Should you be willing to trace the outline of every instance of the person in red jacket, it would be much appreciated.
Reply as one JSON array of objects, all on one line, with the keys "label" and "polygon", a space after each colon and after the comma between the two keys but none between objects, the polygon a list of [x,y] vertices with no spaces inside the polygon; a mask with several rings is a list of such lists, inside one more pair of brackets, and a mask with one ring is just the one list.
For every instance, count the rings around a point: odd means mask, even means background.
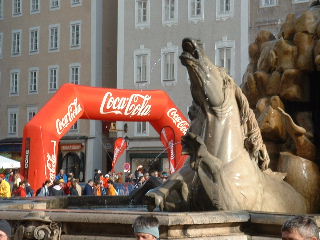
[{"label": "person in red jacket", "polygon": [[27,195],[26,189],[26,185],[25,182],[20,182],[19,185],[19,187],[15,190],[14,195],[15,196],[24,197],[24,199]]}]

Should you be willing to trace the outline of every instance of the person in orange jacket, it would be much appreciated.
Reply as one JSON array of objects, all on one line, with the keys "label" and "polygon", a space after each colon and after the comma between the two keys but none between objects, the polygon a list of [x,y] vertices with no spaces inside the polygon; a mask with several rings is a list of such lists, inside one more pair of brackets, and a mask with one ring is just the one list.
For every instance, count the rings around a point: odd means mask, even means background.
[{"label": "person in orange jacket", "polygon": [[118,194],[113,184],[113,181],[111,180],[109,180],[109,182],[108,195],[113,196],[119,195]]},{"label": "person in orange jacket", "polygon": [[97,196],[102,196],[103,195],[102,186],[100,182],[96,182],[95,184],[94,191],[94,195]]}]

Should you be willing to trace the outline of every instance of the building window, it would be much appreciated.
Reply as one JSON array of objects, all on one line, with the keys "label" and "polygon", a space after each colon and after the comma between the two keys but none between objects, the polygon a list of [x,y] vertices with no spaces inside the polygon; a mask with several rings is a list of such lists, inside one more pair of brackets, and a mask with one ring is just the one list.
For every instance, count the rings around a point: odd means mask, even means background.
[{"label": "building window", "polygon": [[50,0],[50,10],[56,10],[60,9],[60,0]]},{"label": "building window", "polygon": [[16,30],[12,31],[12,56],[17,56],[21,55],[21,45],[22,39],[21,41],[22,35],[22,30]]},{"label": "building window", "polygon": [[177,79],[177,71],[178,47],[176,46],[172,46],[171,43],[168,43],[166,48],[161,49],[161,79],[163,84],[168,85],[172,85],[176,83]]},{"label": "building window", "polygon": [[80,129],[79,125],[79,121],[78,121],[74,123],[70,129],[70,132],[75,133],[75,132],[79,132],[79,127]]},{"label": "building window", "polygon": [[48,82],[49,92],[55,92],[58,88],[59,71],[59,67],[55,65],[56,66],[49,66],[48,71]]},{"label": "building window", "polygon": [[55,52],[59,51],[60,43],[60,26],[59,24],[49,25],[49,52]]},{"label": "building window", "polygon": [[217,20],[223,20],[225,19],[233,16],[234,2],[234,0],[218,0],[216,1],[216,5],[217,13],[216,11],[217,16]]},{"label": "building window", "polygon": [[80,0],[71,0],[71,5],[72,7],[76,6],[80,6],[82,3],[82,1]]},{"label": "building window", "polygon": [[135,136],[148,136],[149,129],[148,122],[136,122],[135,125]]},{"label": "building window", "polygon": [[215,48],[215,63],[217,66],[224,67],[226,71],[229,75],[234,76],[234,70],[235,46],[235,42],[231,40],[227,40],[225,39],[222,41],[220,41],[216,43]]},{"label": "building window", "polygon": [[0,59],[3,58],[3,34],[4,33],[0,32]]},{"label": "building window", "polygon": [[79,22],[71,22],[70,25],[70,47],[72,48],[76,48],[76,49],[80,48],[81,44],[81,23]]},{"label": "building window", "polygon": [[170,25],[175,24],[173,23],[178,23],[178,0],[162,0],[162,18],[163,24]]},{"label": "building window", "polygon": [[204,19],[204,1],[202,0],[188,0],[188,14],[189,20],[196,23],[197,22]]},{"label": "building window", "polygon": [[4,17],[4,0],[0,0],[0,19],[1,21]]},{"label": "building window", "polygon": [[142,86],[149,84],[150,80],[150,50],[148,49],[144,49],[143,47],[140,49],[135,51],[134,54],[134,77],[135,85]]},{"label": "building window", "polygon": [[137,28],[141,28],[142,29],[150,25],[150,1],[148,0],[136,0],[135,3],[135,24]]},{"label": "building window", "polygon": [[70,83],[76,84],[80,84],[80,64],[76,63],[75,64],[71,64],[70,67]]},{"label": "building window", "polygon": [[40,27],[36,27],[34,28],[30,28],[29,33],[30,37],[29,42],[30,43],[29,48],[30,54],[35,54],[39,53],[39,35],[40,35],[39,33]]},{"label": "building window", "polygon": [[278,0],[260,0],[260,7],[270,7],[277,6],[278,4]]},{"label": "building window", "polygon": [[30,14],[33,14],[40,13],[40,0],[30,0]]},{"label": "building window", "polygon": [[12,3],[12,15],[15,16],[21,16],[22,14],[22,0],[13,0]]},{"label": "building window", "polygon": [[28,108],[27,106],[27,121],[29,122],[38,112],[38,108],[33,106],[29,106]]},{"label": "building window", "polygon": [[39,68],[33,68],[29,69],[29,94],[34,94],[38,93],[38,82],[39,72]]},{"label": "building window", "polygon": [[20,74],[20,70],[12,70],[10,73],[10,88],[9,95],[12,96],[18,96],[19,94],[19,90]]},{"label": "building window", "polygon": [[17,136],[18,134],[18,112],[19,114],[18,108],[8,108],[8,135],[11,136]]},{"label": "building window", "polygon": [[308,0],[293,0],[293,2],[294,4],[299,3],[305,3],[310,1]]}]

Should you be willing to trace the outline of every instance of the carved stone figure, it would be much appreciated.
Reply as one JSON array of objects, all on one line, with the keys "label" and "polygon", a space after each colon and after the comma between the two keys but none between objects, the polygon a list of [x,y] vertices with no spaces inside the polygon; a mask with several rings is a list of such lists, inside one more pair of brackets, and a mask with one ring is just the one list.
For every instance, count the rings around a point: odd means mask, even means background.
[{"label": "carved stone figure", "polygon": [[[191,83],[190,89],[194,102],[201,110],[205,123],[203,132],[190,132],[183,138],[184,150],[189,153],[190,159],[181,170],[177,172],[163,185],[148,192],[147,196],[151,198],[152,202],[149,206],[149,211],[157,206],[165,210],[209,210],[213,209],[228,210],[249,210],[294,213],[304,213],[312,211],[315,207],[310,205],[310,200],[296,190],[289,184],[283,180],[284,174],[278,174],[271,171],[268,167],[270,159],[263,141],[254,113],[250,108],[247,100],[241,90],[228,75],[223,68],[215,67],[196,42],[190,39],[184,39],[182,43],[183,52],[180,58],[183,65],[187,67]],[[259,84],[263,87],[266,81],[262,80]],[[280,111],[275,107],[281,105],[278,100],[278,105],[274,105],[276,111]],[[271,104],[277,101],[273,100]]]},{"label": "carved stone figure", "polygon": [[61,228],[60,224],[57,223],[52,221],[48,216],[45,216],[45,212],[41,211],[34,211],[36,212],[31,212],[26,215],[21,221],[17,228],[16,228],[14,236],[14,240],[32,239],[43,240],[56,240],[60,239],[61,235]]},{"label": "carved stone figure", "polygon": [[[288,15],[278,34],[278,39],[271,37],[262,44],[261,48],[257,48],[253,55],[249,53],[250,61],[247,71],[244,75],[242,89],[255,112],[262,135],[270,156],[271,162],[270,167],[275,171],[279,171],[286,174],[285,180],[306,198],[309,212],[317,212],[319,208],[320,191],[319,168],[316,162],[320,160],[316,150],[314,135],[314,127],[316,111],[314,106],[318,104],[312,102],[315,98],[311,93],[311,88],[319,80],[315,72],[320,70],[320,1],[314,1],[309,9],[299,16],[292,14]],[[262,35],[268,35],[265,31],[261,31],[256,38],[255,43],[260,41]],[[253,49],[249,45],[249,52]]]}]

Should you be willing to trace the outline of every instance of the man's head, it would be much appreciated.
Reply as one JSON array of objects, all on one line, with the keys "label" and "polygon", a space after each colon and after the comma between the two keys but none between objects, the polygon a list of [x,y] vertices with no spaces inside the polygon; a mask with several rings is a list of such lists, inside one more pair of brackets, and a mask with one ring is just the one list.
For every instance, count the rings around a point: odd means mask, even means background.
[{"label": "man's head", "polygon": [[283,225],[281,230],[282,234],[282,239],[285,240],[319,240],[319,230],[317,225],[313,219],[309,217],[303,216],[296,216],[286,221]]},{"label": "man's head", "polygon": [[60,175],[63,175],[65,173],[64,169],[60,169]]},{"label": "man's head", "polygon": [[4,178],[5,180],[5,175],[4,174],[0,174],[0,184]]},{"label": "man's head", "polygon": [[88,184],[91,186],[95,185],[94,184],[94,182],[91,178],[89,181],[88,179]]},{"label": "man's head", "polygon": [[159,238],[159,222],[157,218],[152,216],[139,216],[139,217],[135,219],[133,226],[134,233],[136,237],[137,240],[155,240]]},{"label": "man's head", "polygon": [[12,232],[10,224],[5,220],[0,220],[0,240],[8,240],[11,236],[11,230]]}]

